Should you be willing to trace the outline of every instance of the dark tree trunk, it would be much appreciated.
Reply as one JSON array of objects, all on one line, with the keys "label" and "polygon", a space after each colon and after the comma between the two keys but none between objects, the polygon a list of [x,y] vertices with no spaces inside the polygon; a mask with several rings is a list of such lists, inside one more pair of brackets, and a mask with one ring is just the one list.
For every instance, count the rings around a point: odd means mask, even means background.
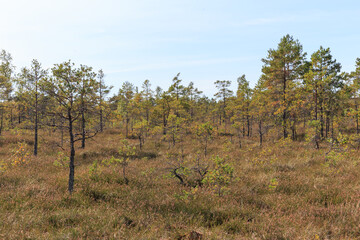
[{"label": "dark tree trunk", "polygon": [[18,108],[19,113],[18,116],[18,124],[21,124],[21,106],[19,103]]},{"label": "dark tree trunk", "polygon": [[103,132],[103,118],[102,103],[102,96],[103,98],[102,93],[102,83],[100,79],[100,87],[99,91],[100,95],[100,132]]},{"label": "dark tree trunk", "polygon": [[327,139],[328,137],[328,136],[330,129],[330,121],[329,112],[327,112],[326,115],[326,126],[325,135]]},{"label": "dark tree trunk", "polygon": [[100,132],[103,132],[103,112],[101,106],[100,109]]},{"label": "dark tree trunk", "polygon": [[68,190],[70,194],[72,194],[74,187],[74,173],[75,167],[74,163],[75,153],[75,147],[74,145],[75,141],[73,131],[73,123],[71,111],[69,108],[68,113],[69,128],[70,146],[70,154],[69,173],[69,177]]},{"label": "dark tree trunk", "polygon": [[250,119],[249,115],[246,116],[247,120],[247,136],[250,137]]},{"label": "dark tree trunk", "polygon": [[[288,135],[286,126],[287,124],[287,107],[285,106],[283,113],[283,135],[284,139],[286,139]],[[287,104],[286,101],[286,70],[284,66],[284,70],[283,85],[283,100],[285,105]]]},{"label": "dark tree trunk", "polygon": [[324,136],[324,123],[323,108],[323,103],[321,99],[320,104],[320,134],[322,139]]},{"label": "dark tree trunk", "polygon": [[259,139],[260,147],[262,147],[263,141],[263,137],[262,126],[262,122],[260,118],[259,123]]},{"label": "dark tree trunk", "polygon": [[125,123],[126,121],[126,138],[128,138],[128,130],[129,120],[126,116]]},{"label": "dark tree trunk", "polygon": [[3,126],[3,119],[4,111],[2,107],[1,108],[1,115],[0,130],[0,135],[1,137]]},{"label": "dark tree trunk", "polygon": [[292,140],[294,140],[295,142],[296,138],[296,133],[295,122],[294,125],[292,127]]},{"label": "dark tree trunk", "polygon": [[167,123],[166,119],[166,115],[164,112],[163,117],[163,135],[166,135],[167,131],[166,129]]},{"label": "dark tree trunk", "polygon": [[356,117],[356,133],[359,134],[359,119],[358,110],[358,106],[356,102],[355,103]]},{"label": "dark tree trunk", "polygon": [[85,138],[86,140],[85,135],[86,134],[85,127],[85,120],[84,113],[82,113],[82,141],[81,148],[83,148],[84,150],[85,146]]},{"label": "dark tree trunk", "polygon": [[204,154],[206,158],[207,155],[207,141],[205,141]]},{"label": "dark tree trunk", "polygon": [[315,88],[315,95],[314,99],[315,105],[315,120],[319,119],[318,118],[318,106],[317,101],[318,97],[317,86]]},{"label": "dark tree trunk", "polygon": [[248,137],[252,137],[252,132],[253,128],[252,124],[253,126],[253,119],[254,121],[253,116],[251,116],[250,123],[250,136]]},{"label": "dark tree trunk", "polygon": [[142,148],[142,139],[140,135],[138,137],[140,145],[140,151]]},{"label": "dark tree trunk", "polygon": [[11,106],[10,113],[10,124],[12,130],[13,128],[13,110]]},{"label": "dark tree trunk", "polygon": [[37,84],[36,82],[36,86],[35,101],[35,113],[34,130],[34,156],[37,156],[38,150],[38,99],[37,88]]},{"label": "dark tree trunk", "polygon": [[304,113],[303,122],[303,128],[307,127],[306,126],[306,117]]},{"label": "dark tree trunk", "polygon": [[63,145],[64,139],[64,135],[63,122],[61,124],[61,148]]},{"label": "dark tree trunk", "polygon": [[82,131],[82,139],[81,148],[85,149],[83,148],[85,148],[86,130],[85,114],[84,105],[82,108],[82,119],[81,123],[82,127],[81,125]]},{"label": "dark tree trunk", "polygon": [[244,138],[245,136],[245,131],[246,133],[245,126],[245,118],[246,117],[242,116],[242,134]]}]

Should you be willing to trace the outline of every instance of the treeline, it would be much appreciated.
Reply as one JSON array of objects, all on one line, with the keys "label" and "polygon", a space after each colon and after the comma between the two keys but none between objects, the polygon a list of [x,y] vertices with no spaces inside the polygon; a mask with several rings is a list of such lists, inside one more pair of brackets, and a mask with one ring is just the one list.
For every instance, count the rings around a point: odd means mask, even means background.
[{"label": "treeline", "polygon": [[286,35],[280,41],[276,49],[270,49],[266,57],[262,59],[263,64],[261,77],[253,89],[244,75],[237,79],[238,90],[234,93],[230,88],[231,82],[227,80],[219,80],[214,83],[218,91],[213,98],[208,98],[191,83],[184,87],[179,73],[174,77],[171,85],[167,90],[160,87],[152,88],[149,80],[145,80],[140,89],[129,82],[124,82],[118,93],[111,97],[107,97],[111,88],[105,85],[103,71],[95,72],[91,67],[82,65],[77,66],[70,61],[55,65],[49,70],[44,70],[36,59],[28,66],[15,73],[11,55],[3,50],[0,56],[0,135],[5,130],[16,128],[31,129],[34,133],[34,155],[38,154],[38,130],[60,133],[59,147],[69,149],[70,168],[69,191],[73,192],[74,172],[75,142],[80,142],[80,147],[85,148],[87,139],[92,137],[106,128],[122,127],[126,137],[138,139],[140,149],[150,137],[153,143],[166,142],[169,148],[180,146],[187,136],[199,139],[206,157],[207,151],[207,144],[215,133],[228,136],[242,148],[244,138],[257,138],[261,147],[266,137],[268,141],[280,138],[289,138],[300,141],[310,141],[318,150],[326,139],[337,142],[339,134],[348,134],[355,137],[360,133],[359,118],[360,58],[356,60],[354,72],[349,73],[341,72],[341,64],[336,61],[331,54],[330,49],[321,47],[308,58],[301,44],[290,35]]}]

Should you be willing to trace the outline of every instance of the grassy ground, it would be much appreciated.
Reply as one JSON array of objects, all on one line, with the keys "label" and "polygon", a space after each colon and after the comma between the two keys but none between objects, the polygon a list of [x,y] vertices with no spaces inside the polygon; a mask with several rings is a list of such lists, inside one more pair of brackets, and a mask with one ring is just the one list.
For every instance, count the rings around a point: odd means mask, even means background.
[{"label": "grassy ground", "polygon": [[[239,148],[237,143],[228,143],[229,136],[216,137],[209,146],[209,155],[229,156],[227,162],[234,167],[234,177],[222,196],[218,196],[211,187],[195,188],[180,185],[177,179],[169,177],[167,153],[183,151],[185,159],[195,159],[199,146],[195,140],[186,139],[182,148],[178,145],[168,150],[168,143],[156,144],[155,140],[148,139],[140,152],[139,148],[127,168],[129,183],[125,184],[122,174],[121,166],[107,166],[99,165],[96,171],[91,174],[89,170],[96,159],[99,163],[104,159],[108,159],[117,154],[122,138],[119,131],[109,130],[88,141],[86,150],[77,149],[75,176],[75,191],[70,198],[67,189],[68,167],[60,164],[54,165],[54,161],[59,158],[58,138],[46,131],[41,134],[40,153],[37,158],[25,156],[25,163],[10,165],[14,162],[13,151],[19,149],[18,140],[25,140],[24,152],[31,151],[32,137],[30,133],[19,134],[7,132],[0,138],[0,160],[8,167],[0,172],[0,239],[7,239],[264,239],[360,239],[360,152],[356,151],[334,155],[329,161],[325,162],[325,153],[329,150],[325,146],[319,150],[314,150],[308,143],[282,141],[276,142],[267,142],[261,150],[257,145],[256,139],[243,139],[243,148]],[[130,140],[130,144],[137,144],[137,140]],[[209,163],[209,159],[201,159],[205,163]]]}]

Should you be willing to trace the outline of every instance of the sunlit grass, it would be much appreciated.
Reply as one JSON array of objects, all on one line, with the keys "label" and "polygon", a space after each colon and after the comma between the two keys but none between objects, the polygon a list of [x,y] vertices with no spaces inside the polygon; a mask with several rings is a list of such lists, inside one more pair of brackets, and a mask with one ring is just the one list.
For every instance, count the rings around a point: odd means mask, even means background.
[{"label": "sunlit grass", "polygon": [[[199,233],[205,239],[353,239],[360,238],[359,222],[360,216],[359,152],[355,151],[350,152],[347,157],[332,164],[325,164],[325,148],[315,151],[309,144],[298,142],[266,142],[261,150],[258,146],[256,139],[245,139],[241,150],[235,141],[231,143],[228,136],[215,137],[208,145],[208,157],[200,159],[211,166],[211,156],[226,157],[228,163],[234,168],[233,177],[223,194],[219,197],[212,187],[206,185],[196,188],[180,185],[177,179],[169,177],[169,166],[165,156],[167,152],[179,152],[181,148],[177,145],[168,151],[168,144],[164,142],[157,151],[151,139],[147,139],[142,150],[137,149],[135,156],[129,163],[127,171],[128,185],[123,179],[121,166],[114,165],[108,166],[100,164],[95,172],[88,171],[94,162],[117,157],[122,138],[118,130],[108,130],[88,142],[86,150],[77,149],[75,176],[75,191],[70,197],[67,191],[68,167],[54,164],[58,158],[57,135],[53,133],[41,138],[38,158],[27,156],[26,164],[11,164],[14,151],[20,148],[32,152],[31,132],[18,135],[6,132],[1,141],[0,158],[7,167],[0,172],[0,239],[7,239],[188,239],[192,232]],[[201,144],[190,138],[183,145],[184,158],[193,158],[201,148]],[[136,140],[128,140],[132,144],[138,144]],[[25,142],[20,147],[17,142]]]}]

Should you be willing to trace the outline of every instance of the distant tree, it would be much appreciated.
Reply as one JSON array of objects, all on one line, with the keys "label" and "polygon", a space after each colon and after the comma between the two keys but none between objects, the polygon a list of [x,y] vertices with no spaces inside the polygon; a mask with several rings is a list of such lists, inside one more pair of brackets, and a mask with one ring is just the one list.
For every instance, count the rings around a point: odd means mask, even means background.
[{"label": "distant tree", "polygon": [[0,100],[2,101],[11,99],[10,98],[11,92],[13,91],[12,84],[12,78],[14,71],[14,67],[12,63],[12,55],[4,50],[2,50],[0,54]]},{"label": "distant tree", "polygon": [[356,123],[356,133],[359,134],[360,132],[359,124],[359,120],[360,114],[359,115],[360,107],[359,109],[360,99],[360,58],[357,58],[355,64],[355,71],[351,72],[350,77],[352,81],[351,87],[352,89],[352,94],[354,110],[354,115]]},{"label": "distant tree", "polygon": [[151,85],[149,80],[145,80],[143,84],[142,85],[142,90],[143,100],[142,107],[145,111],[145,117],[147,122],[149,123],[150,119],[150,110],[153,105],[153,92],[151,89]]},{"label": "distant tree", "polygon": [[86,128],[86,119],[85,114],[87,113],[89,108],[88,105],[95,105],[96,99],[96,94],[98,85],[96,81],[96,75],[97,74],[92,71],[92,67],[84,66],[86,65],[81,65],[80,69],[79,69],[77,74],[78,76],[81,80],[80,101],[81,107],[80,112],[81,110],[81,133],[82,137],[81,142],[81,148],[85,148],[86,136],[87,129]]},{"label": "distant tree", "polygon": [[105,104],[104,103],[105,99],[104,99],[106,95],[108,95],[110,91],[113,87],[111,85],[110,87],[105,85],[104,80],[105,75],[102,69],[101,68],[98,72],[97,76],[98,78],[98,85],[99,103],[99,118],[100,124],[99,122],[100,128],[100,132],[102,132],[104,127],[104,122],[103,117]]},{"label": "distant tree", "polygon": [[220,106],[221,111],[220,118],[220,125],[221,123],[221,113],[223,117],[223,121],[225,122],[225,134],[226,132],[226,118],[227,120],[226,111],[227,101],[229,97],[231,97],[233,93],[233,91],[229,89],[230,85],[231,85],[231,81],[225,80],[219,81],[221,80],[217,80],[214,84],[215,84],[218,91],[214,96],[222,101],[222,103]]},{"label": "distant tree", "polygon": [[13,91],[12,84],[12,78],[14,71],[14,67],[12,64],[12,58],[11,54],[6,52],[5,50],[2,50],[0,54],[0,115],[1,113],[0,122],[0,134],[1,136],[4,125],[4,119],[6,103],[5,102],[10,100],[12,91]]},{"label": "distant tree", "polygon": [[202,147],[204,151],[204,155],[205,157],[207,156],[208,148],[208,142],[212,140],[214,132],[214,129],[212,125],[208,122],[205,122],[207,123],[197,125],[195,131],[196,136],[199,140]]},{"label": "distant tree", "polygon": [[[247,130],[247,136],[250,136],[250,107],[252,92],[251,88],[249,87],[249,83],[246,79],[245,75],[243,75],[237,79],[238,85],[237,95],[236,99],[237,105],[240,111],[240,113],[246,122]],[[245,129],[243,129],[243,135],[245,135]]]},{"label": "distant tree", "polygon": [[130,102],[133,98],[135,93],[135,90],[134,85],[127,81],[123,83],[122,87],[119,91],[119,96],[118,94],[119,100],[118,107],[118,111],[122,117],[125,123],[126,137],[128,137],[129,133],[129,125],[131,118],[131,113]]},{"label": "distant tree", "polygon": [[[47,76],[47,70],[42,69],[41,65],[35,58],[32,62],[30,69],[24,67],[21,71],[20,77],[18,83],[21,89],[25,89],[26,93],[26,106],[34,111],[34,121],[33,119],[34,127],[34,150],[33,152],[34,156],[37,156],[38,150],[38,138],[39,116],[39,99],[41,94],[40,89],[39,82]],[[21,95],[24,96],[24,94]]]},{"label": "distant tree", "polygon": [[262,147],[263,143],[264,136],[268,130],[271,126],[271,124],[269,124],[271,117],[271,113],[269,105],[271,105],[271,102],[269,98],[270,90],[268,90],[265,86],[264,81],[261,77],[258,82],[253,91],[251,106],[252,113],[255,117],[257,121],[258,124],[259,142],[260,147]]},{"label": "distant tree", "polygon": [[145,134],[148,130],[148,121],[147,123],[146,119],[142,119],[144,120],[140,120],[136,121],[133,128],[134,128],[134,132],[137,137],[139,140],[139,146],[141,150],[145,142]]},{"label": "distant tree", "polygon": [[182,142],[183,140],[185,129],[185,119],[177,116],[173,113],[170,113],[167,120],[167,136],[169,144],[169,149],[171,145],[171,142],[174,147],[177,142]]},{"label": "distant tree", "polygon": [[[203,92],[194,87],[194,83],[192,82],[190,82],[188,86],[184,88],[184,98],[183,105],[187,110],[191,120],[194,120],[195,110],[196,108],[197,102],[200,98],[200,94]],[[200,110],[199,108],[198,110]]]}]

